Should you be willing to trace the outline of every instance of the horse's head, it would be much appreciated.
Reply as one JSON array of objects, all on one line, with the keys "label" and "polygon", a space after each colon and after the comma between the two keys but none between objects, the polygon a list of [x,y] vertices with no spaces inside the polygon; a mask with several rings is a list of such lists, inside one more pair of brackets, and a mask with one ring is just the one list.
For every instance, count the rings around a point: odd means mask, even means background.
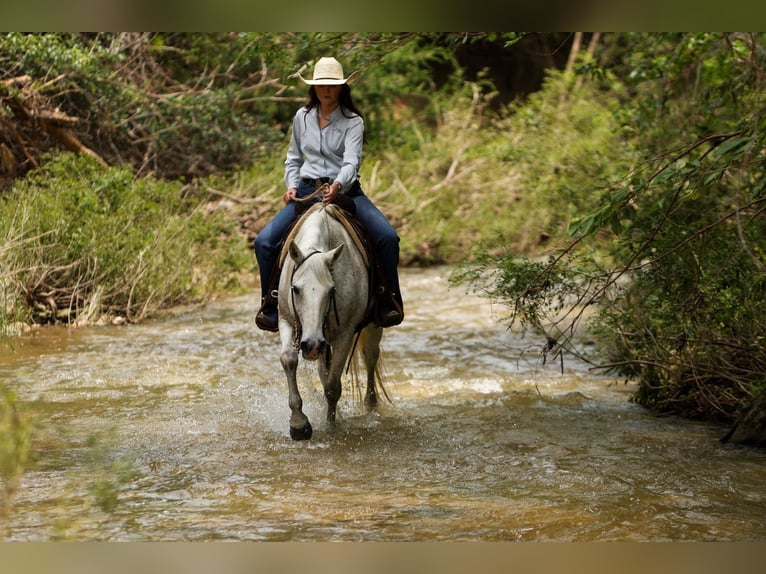
[{"label": "horse's head", "polygon": [[291,296],[296,320],[299,326],[300,348],[305,359],[314,361],[324,353],[327,344],[326,333],[331,321],[338,321],[333,314],[335,303],[335,284],[332,273],[332,269],[343,248],[342,244],[329,252],[313,251],[305,253],[296,242],[292,241],[289,246],[289,253],[295,265],[291,283]]}]

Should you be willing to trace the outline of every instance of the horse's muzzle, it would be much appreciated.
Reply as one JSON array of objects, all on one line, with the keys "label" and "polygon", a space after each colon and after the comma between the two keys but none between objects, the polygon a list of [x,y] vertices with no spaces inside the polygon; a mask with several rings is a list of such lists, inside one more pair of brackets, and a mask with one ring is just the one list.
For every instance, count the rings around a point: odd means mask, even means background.
[{"label": "horse's muzzle", "polygon": [[326,347],[326,343],[324,340],[314,339],[308,339],[301,341],[300,346],[303,358],[312,361],[317,360],[324,352]]}]

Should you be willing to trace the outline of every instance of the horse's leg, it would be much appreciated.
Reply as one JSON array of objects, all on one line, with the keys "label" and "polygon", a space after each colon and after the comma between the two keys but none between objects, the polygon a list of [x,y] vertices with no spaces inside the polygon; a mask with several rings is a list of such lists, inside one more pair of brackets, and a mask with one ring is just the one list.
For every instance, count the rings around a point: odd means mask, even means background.
[{"label": "horse's leg", "polygon": [[342,394],[342,388],[341,379],[345,365],[352,342],[352,336],[342,336],[333,343],[332,350],[331,364],[328,371],[324,365],[320,366],[320,378],[322,382],[327,403],[327,422],[331,424],[335,424],[337,404]]},{"label": "horse's leg", "polygon": [[280,336],[282,343],[282,351],[280,360],[286,375],[289,395],[289,406],[291,410],[290,425],[290,437],[295,440],[306,440],[312,437],[312,428],[308,419],[302,411],[302,399],[299,392],[297,382],[298,352],[293,343],[293,328],[285,320],[280,318]]},{"label": "horse's leg", "polygon": [[362,349],[367,376],[367,384],[364,402],[368,410],[372,410],[376,407],[378,400],[375,381],[377,364],[380,356],[380,344],[382,337],[383,329],[370,324],[365,328],[362,338],[363,344]]}]

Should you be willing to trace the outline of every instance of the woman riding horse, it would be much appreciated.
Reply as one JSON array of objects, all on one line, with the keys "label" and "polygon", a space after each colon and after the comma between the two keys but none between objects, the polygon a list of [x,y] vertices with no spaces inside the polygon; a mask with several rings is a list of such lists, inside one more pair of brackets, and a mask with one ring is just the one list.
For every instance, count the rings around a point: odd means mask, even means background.
[{"label": "woman riding horse", "polygon": [[269,331],[278,331],[278,310],[272,278],[277,266],[282,242],[296,215],[295,199],[305,197],[324,184],[329,184],[329,188],[324,194],[324,204],[330,203],[339,193],[353,200],[356,218],[360,220],[369,234],[373,251],[381,270],[380,280],[385,291],[384,296],[380,297],[375,321],[378,326],[387,327],[398,325],[404,319],[403,304],[398,278],[399,238],[394,228],[361,189],[359,175],[364,137],[364,124],[362,114],[353,103],[349,83],[354,74],[344,79],[342,65],[334,58],[322,57],[315,65],[312,81],[301,78],[309,87],[309,102],[294,115],[290,142],[286,157],[284,179],[287,189],[283,197],[286,205],[258,235],[255,241],[255,252],[260,269],[262,300],[256,319],[257,327]]}]

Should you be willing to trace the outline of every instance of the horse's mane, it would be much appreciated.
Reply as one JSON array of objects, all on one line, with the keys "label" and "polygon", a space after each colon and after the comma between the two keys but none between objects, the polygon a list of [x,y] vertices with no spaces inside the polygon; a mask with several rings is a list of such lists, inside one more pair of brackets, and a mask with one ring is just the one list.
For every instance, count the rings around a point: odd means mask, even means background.
[{"label": "horse's mane", "polygon": [[339,207],[333,204],[326,205],[322,203],[316,203],[306,210],[300,217],[289,232],[285,239],[283,247],[280,253],[279,262],[279,267],[282,267],[288,254],[290,244],[295,238],[309,216],[317,212],[324,210],[328,216],[334,219],[342,225],[352,239],[355,245],[362,256],[365,266],[369,267],[370,263],[364,243],[360,237],[358,232],[354,227],[345,211]]}]

